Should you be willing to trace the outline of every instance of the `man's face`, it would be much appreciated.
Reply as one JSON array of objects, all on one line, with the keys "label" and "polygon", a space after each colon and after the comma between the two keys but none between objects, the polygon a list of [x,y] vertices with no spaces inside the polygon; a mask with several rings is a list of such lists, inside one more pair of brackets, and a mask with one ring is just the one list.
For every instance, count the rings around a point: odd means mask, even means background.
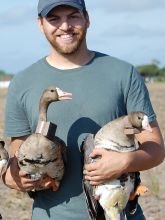
[{"label": "man's face", "polygon": [[55,50],[62,54],[72,54],[76,51],[82,46],[85,41],[86,33],[87,29],[89,26],[89,20],[87,15],[86,14],[86,18],[83,13],[76,9],[68,6],[59,6],[50,11],[48,15],[46,18],[39,18],[39,22],[40,28],[44,33],[47,39]]}]

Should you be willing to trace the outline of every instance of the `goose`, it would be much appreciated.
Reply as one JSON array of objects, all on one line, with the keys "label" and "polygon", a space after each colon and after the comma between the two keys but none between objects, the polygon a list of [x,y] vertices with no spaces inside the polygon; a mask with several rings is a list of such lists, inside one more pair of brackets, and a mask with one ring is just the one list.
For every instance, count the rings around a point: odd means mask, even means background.
[{"label": "goose", "polygon": [[[92,220],[124,220],[125,218],[123,211],[127,204],[130,199],[132,203],[133,209],[129,209],[132,214],[136,211],[136,206],[134,200],[138,201],[137,200],[137,196],[142,195],[149,190],[144,186],[140,185],[139,171],[135,173],[123,174],[119,179],[115,180],[108,181],[103,184],[96,187],[91,186],[88,181],[83,178],[83,185],[86,197],[86,200],[90,215]],[[150,132],[152,132],[149,122],[148,116],[143,112],[130,112],[128,115],[120,117],[108,123],[101,128],[95,135],[89,134],[85,140],[82,146],[82,150],[84,155],[84,164],[92,163],[100,158],[90,158],[90,154],[94,148],[106,148],[104,149],[120,152],[130,152],[134,151],[138,149],[138,144],[135,140],[135,134],[139,133],[143,130],[147,130]],[[137,188],[135,193],[134,190],[135,188]]]},{"label": "goose", "polygon": [[7,150],[4,148],[5,144],[5,142],[4,141],[0,139],[0,176],[1,176],[7,165],[9,157]]},{"label": "goose", "polygon": [[[2,176],[5,172],[6,171],[9,158],[9,155],[7,151],[4,146],[5,146],[5,142],[1,139],[0,140],[0,176],[2,179]],[[0,219],[2,219],[2,216],[0,212]]]},{"label": "goose", "polygon": [[60,181],[62,180],[64,173],[64,167],[66,156],[66,145],[62,140],[57,137],[55,137],[55,133],[56,125],[50,122],[47,122],[47,110],[50,103],[62,100],[67,100],[71,99],[72,93],[65,92],[58,88],[52,86],[45,89],[40,99],[39,106],[39,117],[37,127],[35,133],[31,134],[23,143],[18,150],[17,153],[18,164],[21,170],[25,171],[30,178],[36,180],[42,178],[42,186],[38,186],[35,190],[41,190],[45,188],[45,187],[50,188],[54,191],[58,190],[60,185]]}]

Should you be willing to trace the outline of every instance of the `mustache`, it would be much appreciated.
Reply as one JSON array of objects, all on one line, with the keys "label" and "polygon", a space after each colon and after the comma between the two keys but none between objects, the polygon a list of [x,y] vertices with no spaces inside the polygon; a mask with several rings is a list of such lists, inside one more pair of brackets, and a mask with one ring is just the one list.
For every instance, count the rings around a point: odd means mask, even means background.
[{"label": "mustache", "polygon": [[58,29],[60,30],[56,31],[56,35],[59,36],[57,35],[71,34],[78,34],[81,32],[79,31],[83,31],[81,29],[77,28],[73,27],[75,28],[73,28],[66,30]]},{"label": "mustache", "polygon": [[77,32],[73,31],[75,32],[71,31],[73,32],[69,31],[65,31],[67,32],[62,32],[56,33],[56,36],[67,35],[77,35],[79,33]]}]

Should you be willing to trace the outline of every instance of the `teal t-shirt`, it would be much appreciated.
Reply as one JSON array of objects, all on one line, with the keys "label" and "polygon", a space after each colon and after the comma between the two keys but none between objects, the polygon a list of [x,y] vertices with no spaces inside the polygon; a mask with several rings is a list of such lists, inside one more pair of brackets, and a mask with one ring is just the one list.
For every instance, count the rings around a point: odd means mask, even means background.
[{"label": "teal t-shirt", "polygon": [[88,216],[84,196],[82,190],[82,159],[80,150],[80,146],[83,140],[88,133],[96,133],[100,127],[112,120],[120,116],[125,115],[129,112],[134,111],[144,111],[149,117],[150,122],[155,120],[155,114],[152,108],[147,89],[141,76],[138,74],[133,66],[125,62],[110,56],[96,52],[95,57],[87,64],[78,68],[67,70],[60,70],[53,67],[48,64],[45,57],[15,76],[10,85],[7,97],[5,120],[5,136],[16,137],[27,135],[33,133],[36,128],[38,117],[38,106],[40,97],[44,89],[50,86],[55,86],[60,88],[65,91],[72,92],[73,96],[71,100],[52,103],[48,109],[48,120],[56,124],[57,128],[56,135],[62,139],[66,143],[68,151],[68,159],[66,172],[59,191],[55,192],[48,190],[38,192],[33,204],[33,220],[45,220],[49,219],[66,220],[88,220]]}]

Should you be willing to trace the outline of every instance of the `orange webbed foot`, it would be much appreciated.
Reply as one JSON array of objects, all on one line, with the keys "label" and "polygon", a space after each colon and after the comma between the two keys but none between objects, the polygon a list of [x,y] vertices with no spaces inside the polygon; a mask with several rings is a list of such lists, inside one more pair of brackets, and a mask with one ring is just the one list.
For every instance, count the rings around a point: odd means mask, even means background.
[{"label": "orange webbed foot", "polygon": [[135,191],[136,192],[133,192],[130,196],[129,200],[134,200],[136,196],[142,196],[147,192],[150,190],[145,186],[143,185],[139,185],[139,187],[138,185]]},{"label": "orange webbed foot", "polygon": [[45,188],[50,188],[54,191],[57,191],[59,188],[59,182],[55,181],[54,179],[50,177],[45,177],[47,178],[44,178],[42,182],[42,186]]}]

